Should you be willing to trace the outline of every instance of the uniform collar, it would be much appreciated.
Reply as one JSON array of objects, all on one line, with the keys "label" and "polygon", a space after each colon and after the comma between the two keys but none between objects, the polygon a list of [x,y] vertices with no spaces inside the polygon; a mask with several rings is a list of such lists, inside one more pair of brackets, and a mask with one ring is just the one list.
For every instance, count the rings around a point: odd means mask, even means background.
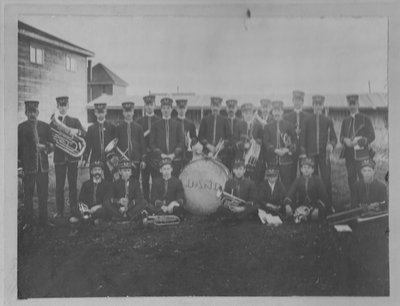
[{"label": "uniform collar", "polygon": [[358,111],[353,114],[351,114],[349,115],[353,118],[355,118],[355,116],[360,112]]},{"label": "uniform collar", "polygon": [[161,119],[165,120],[170,120],[171,118],[171,116],[170,116],[166,118],[164,117]]},{"label": "uniform collar", "polygon": [[96,180],[93,176],[93,182],[94,184],[98,184],[101,183],[102,179],[100,178]]},{"label": "uniform collar", "polygon": [[101,121],[97,120],[98,123],[100,124],[104,124],[106,120],[105,119]]},{"label": "uniform collar", "polygon": [[181,120],[185,120],[186,118],[186,116],[182,117],[178,116],[177,118]]},{"label": "uniform collar", "polygon": [[272,183],[271,184],[268,180],[269,187],[270,185],[271,190],[275,188],[274,187],[276,184],[276,182]]},{"label": "uniform collar", "polygon": [[164,181],[169,181],[171,179],[172,175],[170,177],[166,179],[167,178],[162,177]]},{"label": "uniform collar", "polygon": [[155,115],[155,114],[153,111],[151,114],[145,113],[145,116],[150,117],[154,117]]},{"label": "uniform collar", "polygon": [[124,119],[124,122],[127,123],[132,123],[133,121],[133,119],[129,121]]},{"label": "uniform collar", "polygon": [[294,112],[298,114],[302,112],[302,108],[298,109],[294,109]]}]

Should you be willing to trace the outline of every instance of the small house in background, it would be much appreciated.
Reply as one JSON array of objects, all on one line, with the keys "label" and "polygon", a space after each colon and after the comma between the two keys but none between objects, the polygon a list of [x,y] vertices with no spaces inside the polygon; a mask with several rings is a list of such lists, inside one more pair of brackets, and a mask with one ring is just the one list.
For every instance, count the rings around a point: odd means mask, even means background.
[{"label": "small house in background", "polygon": [[18,122],[25,120],[24,100],[40,100],[40,107],[39,105],[40,112],[39,119],[48,122],[52,113],[56,110],[56,102],[55,97],[63,95],[67,95],[70,99],[70,114],[80,119],[84,125],[86,121],[87,87],[87,76],[88,58],[93,57],[95,53],[45,32],[40,30],[18,20]]},{"label": "small house in background", "polygon": [[104,94],[114,96],[121,96],[126,95],[126,88],[129,84],[117,75],[104,65],[101,63],[97,63],[91,70],[90,63],[88,69],[88,102],[98,98],[99,97]]}]

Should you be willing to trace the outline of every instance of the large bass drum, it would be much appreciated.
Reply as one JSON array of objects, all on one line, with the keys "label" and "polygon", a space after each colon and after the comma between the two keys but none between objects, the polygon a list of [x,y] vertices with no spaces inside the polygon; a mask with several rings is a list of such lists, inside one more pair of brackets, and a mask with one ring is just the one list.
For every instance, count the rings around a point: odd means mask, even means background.
[{"label": "large bass drum", "polygon": [[185,208],[191,213],[198,215],[207,215],[215,212],[220,204],[220,201],[217,197],[217,192],[219,187],[223,187],[230,176],[229,171],[222,163],[210,158],[203,158],[201,159],[192,161],[183,169],[179,177],[183,184],[186,200]]}]

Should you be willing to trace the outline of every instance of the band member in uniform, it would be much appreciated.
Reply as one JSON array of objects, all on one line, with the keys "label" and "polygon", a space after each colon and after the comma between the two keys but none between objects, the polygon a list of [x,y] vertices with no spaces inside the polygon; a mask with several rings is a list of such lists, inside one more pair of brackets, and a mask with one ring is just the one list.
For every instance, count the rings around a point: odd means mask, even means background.
[{"label": "band member in uniform", "polygon": [[119,166],[121,178],[113,183],[111,188],[111,192],[108,194],[105,209],[106,207],[107,218],[111,217],[114,221],[138,221],[142,219],[142,212],[148,207],[141,191],[139,181],[132,176],[132,165],[130,161],[124,160],[120,160]]},{"label": "band member in uniform", "polygon": [[184,136],[184,147],[182,153],[182,164],[180,168],[182,169],[191,161],[193,156],[192,147],[197,141],[196,128],[194,122],[187,118],[186,119],[187,103],[188,101],[185,99],[177,99],[176,102],[178,115],[176,119],[181,128],[182,132]]},{"label": "band member in uniform", "polygon": [[102,161],[98,160],[99,161],[92,161],[90,165],[90,179],[84,182],[82,185],[79,196],[79,207],[81,215],[79,219],[73,220],[77,222],[80,220],[93,220],[95,224],[99,223],[99,219],[103,219],[105,216],[105,208],[107,197],[111,191],[112,184],[108,182],[103,179],[103,169],[105,165]]},{"label": "band member in uniform", "polygon": [[146,149],[143,130],[140,125],[133,121],[134,109],[134,102],[128,101],[122,103],[124,122],[117,126],[116,131],[116,136],[118,139],[118,147],[125,155],[131,161],[134,168],[133,175],[136,180],[139,180],[140,174],[140,170],[146,168]]},{"label": "band member in uniform", "polygon": [[279,173],[278,169],[270,167],[266,169],[265,174],[265,180],[260,183],[258,190],[258,199],[260,206],[259,208],[262,209],[268,213],[275,215],[284,216],[286,215],[286,209],[285,211],[284,201],[286,194],[286,190],[282,183],[278,178],[279,177]]},{"label": "band member in uniform", "polygon": [[314,168],[314,174],[317,175],[319,174],[323,181],[328,194],[327,205],[327,213],[331,212],[332,199],[331,168],[330,156],[337,143],[337,139],[332,120],[324,115],[323,114],[324,103],[325,97],[320,95],[315,95],[312,97],[314,114],[308,116],[303,125],[300,142],[300,157],[306,157],[306,156],[314,158],[315,165]]},{"label": "band member in uniform", "polygon": [[375,178],[374,179],[375,169],[375,161],[367,159],[361,162],[361,166],[362,180],[357,181],[354,186],[355,196],[355,205],[351,208],[356,208],[361,207],[365,205],[371,210],[378,210],[387,209],[387,194],[386,185],[381,181]]},{"label": "band member in uniform", "polygon": [[228,201],[219,206],[214,216],[214,218],[231,221],[238,220],[257,218],[258,207],[257,202],[257,191],[255,183],[250,179],[244,177],[245,171],[244,160],[240,158],[234,161],[233,169],[234,177],[230,179],[225,183],[224,192],[240,199],[244,202],[240,203],[231,203]]},{"label": "band member in uniform", "polygon": [[173,171],[172,160],[169,158],[163,158],[160,164],[160,169],[161,177],[156,178],[153,184],[151,192],[151,202],[148,209],[149,213],[158,214],[172,214],[181,217],[183,216],[184,211],[183,207],[185,202],[184,191],[182,183],[179,179],[171,175]]},{"label": "band member in uniform", "polygon": [[39,225],[48,225],[47,199],[48,201],[48,172],[49,168],[48,155],[53,149],[53,141],[49,125],[43,121],[37,120],[39,113],[38,107],[39,101],[25,101],[25,112],[27,120],[18,125],[18,160],[23,169],[24,174],[23,179],[24,211],[23,219],[25,224],[33,224],[33,195],[36,184],[37,188],[39,210]]},{"label": "band member in uniform", "polygon": [[[107,110],[107,103],[94,103],[94,113],[97,119],[96,122],[89,126],[85,139],[86,139],[86,149],[84,154],[84,158],[85,162],[101,161],[105,164],[104,171],[104,176],[106,181],[112,182],[112,173],[113,169],[111,165],[107,163],[105,148],[110,141],[116,137],[115,126],[106,120]],[[90,161],[88,160],[90,155]]]},{"label": "band member in uniform", "polygon": [[294,220],[297,223],[310,220],[317,220],[326,217],[326,203],[327,195],[325,187],[320,177],[313,175],[314,167],[314,160],[308,157],[301,159],[301,173],[303,174],[296,179],[290,188],[284,202],[287,216],[293,214]]},{"label": "band member in uniform", "polygon": [[240,135],[243,123],[243,120],[236,117],[236,114],[238,105],[238,101],[234,99],[230,99],[226,101],[227,112],[228,118],[227,118],[230,130],[231,138],[227,147],[226,153],[227,157],[226,157],[228,168],[231,172],[235,158],[238,144],[241,140]]},{"label": "band member in uniform", "polygon": [[142,186],[145,199],[149,202],[150,192],[150,176],[152,181],[160,175],[159,170],[159,164],[155,161],[159,160],[154,155],[150,147],[150,134],[155,123],[156,122],[161,119],[161,118],[154,113],[155,105],[155,95],[149,95],[144,97],[143,96],[144,104],[144,116],[138,120],[138,124],[141,125],[144,132],[144,137],[146,145],[146,167],[142,171]]},{"label": "band member in uniform", "polygon": [[262,99],[260,100],[260,104],[261,108],[259,113],[258,110],[256,114],[256,119],[261,123],[263,127],[273,121],[273,117],[271,113],[272,108],[272,104],[271,100],[267,99]]},{"label": "band member in uniform", "polygon": [[[59,148],[56,147],[54,151],[54,159],[56,179],[56,192],[57,218],[63,218],[64,214],[64,189],[66,177],[68,178],[69,200],[71,215],[76,217],[79,213],[77,203],[77,184],[78,166],[79,158],[73,157]],[[58,113],[54,114],[58,120],[68,128],[70,135],[75,135],[81,137],[85,137],[85,132],[78,118],[71,117],[67,114],[69,107],[69,97],[67,96],[56,97]],[[54,121],[49,125],[54,127]]]},{"label": "band member in uniform", "polygon": [[[254,109],[252,103],[246,103],[241,106],[241,111],[243,119],[239,128],[240,130],[240,140],[237,146],[238,147],[237,154],[236,158],[243,158],[250,148],[253,140],[259,145],[262,146],[263,130],[262,124],[255,119]],[[264,178],[265,168],[265,164],[262,157],[261,150],[255,167],[247,167],[245,164],[246,170],[245,176],[250,178],[252,180],[258,185]]]},{"label": "band member in uniform", "polygon": [[343,149],[339,158],[345,158],[348,177],[348,182],[351,194],[352,205],[355,205],[354,184],[356,182],[357,178],[362,179],[360,171],[360,164],[362,160],[369,159],[371,158],[370,144],[375,140],[375,133],[370,119],[366,115],[359,113],[359,99],[358,95],[348,95],[347,100],[350,112],[350,116],[344,119],[341,126],[340,141],[343,145]]},{"label": "band member in uniform", "polygon": [[166,97],[161,99],[161,105],[162,119],[156,122],[150,134],[150,146],[159,164],[162,159],[168,158],[172,160],[173,168],[174,168],[173,175],[177,177],[180,172],[181,161],[183,148],[184,136],[181,127],[177,121],[171,118],[172,107],[173,99]]},{"label": "band member in uniform", "polygon": [[300,154],[300,143],[301,139],[304,134],[304,122],[311,115],[303,110],[304,99],[305,93],[302,91],[294,90],[292,96],[292,101],[294,107],[292,111],[284,115],[283,119],[290,122],[295,126],[296,138],[296,150],[293,155],[293,165],[292,169],[294,173],[294,177],[296,177],[300,166],[299,156]]},{"label": "band member in uniform", "polygon": [[[217,144],[223,143],[225,148],[227,147],[231,138],[231,132],[228,120],[227,118],[219,114],[221,108],[222,98],[218,97],[211,97],[211,114],[205,117],[201,120],[198,137],[203,146],[204,153],[210,156],[214,156],[217,152]],[[227,167],[229,167],[229,164],[227,160],[227,150],[222,149],[218,155],[218,156]]]},{"label": "band member in uniform", "polygon": [[293,160],[293,155],[296,151],[296,142],[295,140],[296,136],[294,127],[289,121],[282,120],[283,110],[283,101],[272,101],[272,113],[275,120],[271,123],[266,125],[264,129],[263,142],[264,160],[266,161],[268,166],[273,166],[278,167],[281,180],[286,189],[289,189],[295,178],[294,171],[292,170]]}]

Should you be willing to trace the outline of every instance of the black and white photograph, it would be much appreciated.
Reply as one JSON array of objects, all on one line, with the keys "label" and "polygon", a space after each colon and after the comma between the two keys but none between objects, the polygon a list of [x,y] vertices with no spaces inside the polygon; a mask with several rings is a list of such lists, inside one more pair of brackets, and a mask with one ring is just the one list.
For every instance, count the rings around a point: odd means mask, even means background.
[{"label": "black and white photograph", "polygon": [[[5,53],[12,52],[14,72],[4,78],[15,77],[13,93],[15,101],[4,100],[4,181],[15,191],[5,209],[4,237],[13,241],[15,277],[5,275],[4,280],[15,279],[14,296],[8,297],[17,302],[51,298],[250,297],[390,297],[392,270],[389,253],[389,197],[397,186],[391,184],[393,167],[389,167],[389,113],[391,109],[389,76],[390,16],[384,14],[332,13],[297,14],[293,8],[273,13],[274,6],[250,5],[244,1],[234,4],[186,7],[183,2],[169,6],[160,4],[93,6],[36,7],[31,10],[10,6],[5,11]],[[7,176],[10,160],[17,167]],[[391,122],[390,133],[396,134],[395,122]],[[8,224],[13,226],[12,235],[7,234]]]}]

